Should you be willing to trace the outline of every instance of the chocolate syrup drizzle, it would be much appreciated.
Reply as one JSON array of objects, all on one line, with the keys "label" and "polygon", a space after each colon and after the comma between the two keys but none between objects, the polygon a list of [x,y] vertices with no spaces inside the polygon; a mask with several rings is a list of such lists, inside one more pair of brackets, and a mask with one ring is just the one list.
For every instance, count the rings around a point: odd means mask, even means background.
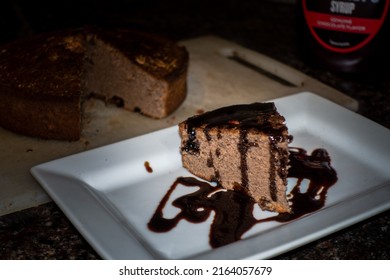
[{"label": "chocolate syrup drizzle", "polygon": [[[290,148],[290,166],[288,177],[297,178],[297,182],[288,196],[291,207],[291,212],[278,214],[272,217],[257,220],[253,215],[253,211],[255,203],[250,197],[241,192],[222,190],[221,186],[213,186],[206,182],[200,181],[193,177],[178,177],[160,202],[154,214],[147,225],[150,230],[156,232],[167,232],[174,228],[182,219],[195,223],[200,223],[206,221],[212,211],[216,212],[209,233],[209,243],[214,248],[228,244],[241,239],[242,235],[257,224],[272,221],[283,223],[291,221],[320,209],[324,206],[328,189],[337,182],[337,174],[330,164],[331,160],[326,150],[322,149],[316,149],[309,155],[303,148]],[[192,193],[180,197],[172,202],[173,206],[177,207],[181,210],[174,218],[163,218],[163,211],[171,195],[179,184],[188,187],[195,187],[200,188]],[[304,179],[309,179],[309,185],[306,192],[301,192],[301,184]]]}]

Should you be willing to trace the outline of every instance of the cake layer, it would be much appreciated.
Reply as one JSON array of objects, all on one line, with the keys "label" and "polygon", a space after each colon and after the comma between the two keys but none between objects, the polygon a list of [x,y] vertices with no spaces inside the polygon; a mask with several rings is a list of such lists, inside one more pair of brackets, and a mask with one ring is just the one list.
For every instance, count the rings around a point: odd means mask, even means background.
[{"label": "cake layer", "polygon": [[183,102],[186,95],[186,81],[189,56],[184,47],[179,46],[168,40],[153,35],[132,30],[117,30],[113,32],[100,29],[91,29],[87,36],[89,44],[86,85],[89,92],[98,93],[109,98],[116,96],[122,98],[126,109],[139,112],[150,117],[159,119],[165,117],[171,113]]}]

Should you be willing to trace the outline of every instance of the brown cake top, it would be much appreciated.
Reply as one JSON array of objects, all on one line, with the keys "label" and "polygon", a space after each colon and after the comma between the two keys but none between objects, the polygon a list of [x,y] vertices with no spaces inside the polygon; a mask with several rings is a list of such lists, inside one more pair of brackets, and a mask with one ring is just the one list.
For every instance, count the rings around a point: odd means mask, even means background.
[{"label": "brown cake top", "polygon": [[82,73],[82,67],[85,51],[83,36],[79,31],[60,31],[62,32],[49,33],[38,35],[22,41],[13,42],[0,47],[0,84],[2,88],[18,88],[20,92],[33,95],[38,94],[37,98],[53,95],[72,96],[80,94],[80,77]]},{"label": "brown cake top", "polygon": [[113,47],[121,52],[131,61],[136,64],[150,74],[155,76],[156,78],[169,80],[177,77],[187,70],[189,55],[185,47],[177,45],[176,43],[164,37],[155,34],[143,32],[135,30],[121,29],[111,30],[94,28],[89,31],[95,38],[99,38],[105,42],[111,44]]}]

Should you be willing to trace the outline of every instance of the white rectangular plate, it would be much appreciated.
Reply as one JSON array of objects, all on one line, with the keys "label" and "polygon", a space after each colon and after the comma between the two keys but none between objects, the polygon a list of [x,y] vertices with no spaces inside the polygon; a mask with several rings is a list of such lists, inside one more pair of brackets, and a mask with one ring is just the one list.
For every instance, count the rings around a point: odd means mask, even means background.
[{"label": "white rectangular plate", "polygon": [[[325,206],[320,210],[288,223],[269,222],[257,225],[244,235],[244,239],[213,250],[208,243],[209,228],[212,217],[203,223],[197,224],[181,221],[176,228],[166,233],[156,233],[148,230],[147,224],[161,199],[178,176],[192,176],[182,167],[179,149],[180,142],[177,126],[53,161],[33,167],[31,171],[33,175],[97,252],[105,259],[225,259],[270,258],[346,227],[390,208],[390,130],[342,107],[309,92],[303,92],[298,94],[274,100],[279,112],[284,115],[290,132],[294,137],[292,146],[301,147],[310,152],[316,148],[325,148],[331,156],[332,164],[338,174],[338,182],[329,190]],[[168,216],[174,215],[175,210],[173,206],[163,213]],[[180,187],[174,192],[174,196],[182,195],[186,190]],[[144,165],[147,160],[154,172],[148,173]],[[255,216],[269,214],[258,210]],[[294,184],[293,179],[289,179],[289,190]]]}]

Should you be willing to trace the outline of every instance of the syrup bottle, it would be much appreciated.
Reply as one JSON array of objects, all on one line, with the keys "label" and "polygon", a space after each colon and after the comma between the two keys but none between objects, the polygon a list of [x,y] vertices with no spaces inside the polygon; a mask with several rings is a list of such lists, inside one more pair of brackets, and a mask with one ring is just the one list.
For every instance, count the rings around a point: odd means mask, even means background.
[{"label": "syrup bottle", "polygon": [[372,74],[383,71],[385,64],[390,62],[390,51],[389,12],[390,0],[343,0],[339,1],[323,0],[300,0],[298,5],[299,25],[299,40],[302,52],[309,62],[332,71],[342,73],[361,73]]}]

